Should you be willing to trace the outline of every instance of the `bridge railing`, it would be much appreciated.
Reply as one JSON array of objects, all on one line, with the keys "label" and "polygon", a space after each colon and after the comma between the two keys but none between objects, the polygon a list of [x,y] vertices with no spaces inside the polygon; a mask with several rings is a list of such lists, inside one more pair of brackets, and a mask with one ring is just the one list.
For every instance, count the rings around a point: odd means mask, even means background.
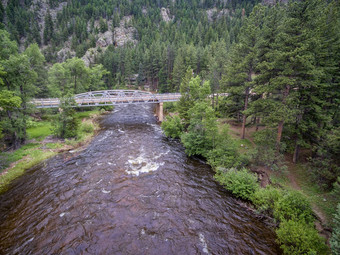
[{"label": "bridge railing", "polygon": [[[128,90],[123,91],[123,90],[116,91],[112,90],[113,91],[97,91],[79,94],[74,96],[76,103],[75,107],[85,107],[106,105],[129,104],[148,103],[152,103],[169,102],[178,101],[181,95],[180,93],[153,94],[149,92],[145,92]],[[44,99],[35,99],[30,102],[35,104],[37,108],[48,108],[59,107],[60,101],[58,98],[48,98]]]}]

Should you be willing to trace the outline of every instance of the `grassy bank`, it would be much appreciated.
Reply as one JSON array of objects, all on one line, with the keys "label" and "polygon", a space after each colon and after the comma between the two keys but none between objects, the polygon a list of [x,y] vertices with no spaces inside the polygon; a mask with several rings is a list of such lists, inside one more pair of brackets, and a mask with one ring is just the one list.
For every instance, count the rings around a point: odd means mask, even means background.
[{"label": "grassy bank", "polygon": [[9,152],[4,152],[0,154],[1,165],[0,174],[0,193],[4,192],[8,189],[8,185],[15,179],[24,174],[26,170],[55,155],[66,150],[74,149],[84,145],[89,142],[99,128],[96,120],[101,113],[98,109],[91,111],[77,112],[76,117],[80,123],[79,131],[77,137],[73,139],[57,139],[53,137],[52,122],[56,115],[45,116],[44,120],[40,121],[33,121],[30,123],[31,127],[27,129],[28,140],[29,142],[17,150]]}]

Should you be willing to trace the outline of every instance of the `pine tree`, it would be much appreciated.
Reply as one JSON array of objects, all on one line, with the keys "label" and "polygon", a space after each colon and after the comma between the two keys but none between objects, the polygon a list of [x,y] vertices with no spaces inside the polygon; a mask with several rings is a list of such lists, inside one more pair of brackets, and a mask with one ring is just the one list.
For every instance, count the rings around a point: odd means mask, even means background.
[{"label": "pine tree", "polygon": [[43,34],[44,40],[44,44],[46,45],[53,39],[54,33],[54,26],[51,14],[49,8],[45,17],[45,25]]},{"label": "pine tree", "polygon": [[251,91],[254,85],[254,81],[253,81],[256,69],[258,36],[262,25],[265,7],[259,5],[254,8],[253,11],[247,19],[241,29],[239,43],[234,46],[230,57],[229,64],[227,67],[227,75],[225,80],[228,93],[238,95],[242,94],[244,103],[243,110],[243,117],[242,124],[241,139],[245,139],[245,128],[247,116],[245,111],[247,110]]}]

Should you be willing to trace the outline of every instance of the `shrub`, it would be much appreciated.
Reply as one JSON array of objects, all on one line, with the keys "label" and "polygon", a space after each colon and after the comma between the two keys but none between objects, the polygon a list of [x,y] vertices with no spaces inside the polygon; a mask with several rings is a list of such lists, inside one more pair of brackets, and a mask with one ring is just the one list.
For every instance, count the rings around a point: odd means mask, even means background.
[{"label": "shrub", "polygon": [[303,220],[296,221],[294,220],[289,220],[287,221],[282,221],[279,228],[276,231],[278,242],[284,253],[288,255],[303,255],[301,254],[316,255],[327,254],[328,249],[325,243],[323,238],[319,236],[317,231],[312,223],[307,223]]},{"label": "shrub", "polygon": [[233,169],[225,170],[227,169],[218,168],[215,176],[216,180],[220,182],[227,190],[231,191],[234,195],[243,199],[251,200],[253,195],[259,187],[256,174],[251,173],[245,168],[239,170]]},{"label": "shrub", "polygon": [[304,196],[300,192],[296,191],[286,191],[283,196],[280,196],[278,200],[274,204],[274,209],[273,214],[276,219],[280,221],[295,220],[300,220],[302,219],[309,223],[313,222],[312,212],[310,204]]},{"label": "shrub", "polygon": [[100,109],[100,111],[101,113],[103,109],[104,113],[106,111],[113,111],[114,110],[114,106],[101,106]]},{"label": "shrub", "polygon": [[281,189],[275,188],[271,186],[267,186],[266,188],[262,188],[257,190],[254,194],[252,201],[255,205],[260,211],[265,211],[271,214],[273,214],[274,206],[275,202],[276,204],[281,198],[282,200],[283,192]]},{"label": "shrub", "polygon": [[34,121],[34,119],[30,117],[26,120],[26,128],[33,128],[38,126],[39,124],[38,122]]},{"label": "shrub", "polygon": [[332,233],[332,236],[330,240],[330,243],[332,251],[333,254],[336,255],[340,254],[340,202],[337,206],[337,211],[335,215],[334,216],[334,225]]},{"label": "shrub", "polygon": [[94,128],[92,124],[90,123],[82,123],[81,128],[81,132],[88,133],[92,133],[94,130]]},{"label": "shrub", "polygon": [[335,197],[340,197],[340,176],[339,176],[336,181],[336,182],[333,183],[333,190],[332,192]]},{"label": "shrub", "polygon": [[179,117],[179,116],[176,115],[172,117],[170,116],[168,116],[165,121],[162,122],[161,126],[163,130],[165,135],[169,137],[176,138],[180,138],[181,135],[183,131],[183,126]]},{"label": "shrub", "polygon": [[57,137],[64,138],[72,138],[77,136],[78,132],[79,122],[76,117],[75,115],[75,111],[71,106],[75,104],[75,103],[74,99],[70,97],[65,97],[67,98],[63,98],[62,97],[60,106],[61,110],[57,116],[53,121],[53,128],[54,126],[53,132]]},{"label": "shrub", "polygon": [[234,141],[229,134],[229,130],[228,126],[224,126],[222,132],[218,134],[216,140],[215,144],[215,148],[209,151],[207,155],[208,163],[214,168],[220,167],[227,168],[236,168],[246,163],[245,157],[241,156],[238,151],[236,145]]}]

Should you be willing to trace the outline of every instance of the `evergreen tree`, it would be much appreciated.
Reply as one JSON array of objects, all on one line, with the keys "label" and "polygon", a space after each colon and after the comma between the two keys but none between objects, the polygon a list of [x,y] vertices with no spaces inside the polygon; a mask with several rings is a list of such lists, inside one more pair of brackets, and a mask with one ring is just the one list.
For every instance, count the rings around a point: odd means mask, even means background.
[{"label": "evergreen tree", "polygon": [[75,102],[71,94],[69,94],[59,100],[61,101],[60,106],[59,113],[58,117],[54,120],[53,125],[54,129],[53,131],[54,135],[55,135],[60,138],[72,138],[76,137],[78,133],[79,123],[77,119],[75,117],[75,111],[73,107],[75,104]]},{"label": "evergreen tree", "polygon": [[227,69],[227,75],[225,78],[227,85],[227,92],[231,94],[243,94],[243,99],[244,103],[243,110],[243,117],[242,124],[241,139],[245,139],[245,128],[247,116],[245,111],[247,111],[250,94],[254,84],[255,69],[257,58],[257,51],[258,35],[262,26],[264,11],[264,7],[258,4],[246,20],[241,30],[239,43],[234,46],[232,51]]},{"label": "evergreen tree", "polygon": [[53,39],[54,35],[54,25],[51,14],[49,8],[45,17],[45,25],[43,34],[44,40],[44,44],[46,45]]}]

